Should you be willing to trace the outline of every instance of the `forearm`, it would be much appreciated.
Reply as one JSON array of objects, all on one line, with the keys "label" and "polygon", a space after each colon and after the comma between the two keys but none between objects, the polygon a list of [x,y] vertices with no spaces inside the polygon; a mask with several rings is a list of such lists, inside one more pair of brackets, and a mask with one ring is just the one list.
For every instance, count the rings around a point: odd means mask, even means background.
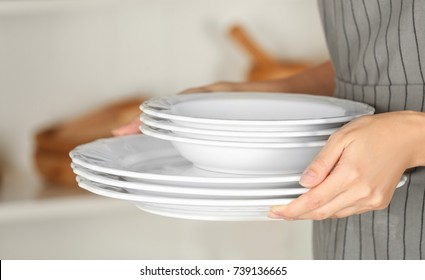
[{"label": "forearm", "polygon": [[334,81],[335,73],[332,65],[329,61],[295,75],[288,78],[273,80],[244,83],[243,86],[243,90],[258,91],[277,92],[305,93],[332,96],[335,86]]},{"label": "forearm", "polygon": [[293,76],[286,78],[272,80],[253,82],[220,82],[200,87],[190,88],[180,93],[218,92],[219,91],[229,92],[276,92],[299,93],[304,93],[321,95],[325,95],[329,96],[333,94],[334,88],[334,70],[331,62],[327,62],[311,68]]}]

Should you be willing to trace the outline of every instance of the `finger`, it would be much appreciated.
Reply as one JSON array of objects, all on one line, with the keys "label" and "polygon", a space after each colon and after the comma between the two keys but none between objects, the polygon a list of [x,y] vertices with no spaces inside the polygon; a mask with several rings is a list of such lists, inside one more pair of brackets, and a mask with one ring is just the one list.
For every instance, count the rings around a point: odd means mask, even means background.
[{"label": "finger", "polygon": [[318,208],[313,211],[301,215],[295,218],[301,220],[321,220],[329,218],[340,218],[367,211],[370,209],[358,204],[359,199],[351,189],[342,193],[336,197],[328,203],[319,208]]},{"label": "finger", "polygon": [[141,124],[141,122],[139,118],[137,118],[135,119],[129,123],[111,131],[114,136],[121,136],[125,135],[141,133],[139,128]]},{"label": "finger", "polygon": [[369,211],[376,210],[382,210],[386,208],[387,208],[391,201],[392,196],[394,193],[394,192],[389,196],[384,195],[371,197],[371,198],[367,200],[362,203],[357,203],[354,205],[349,206],[338,211],[334,213],[331,217],[334,218],[341,218],[349,216],[355,214],[361,214]]},{"label": "finger", "polygon": [[335,218],[333,219],[339,218],[343,218],[357,214],[360,214],[365,213],[371,210],[372,209],[367,209],[359,210],[359,208],[355,206],[351,206],[340,210],[340,211],[337,212],[330,216],[330,218]]},{"label": "finger", "polygon": [[347,178],[347,173],[342,170],[348,170],[346,169],[340,169],[343,171],[332,173],[326,178],[326,179],[319,187],[313,188],[290,203],[291,204],[280,206],[275,206],[271,208],[271,212],[275,215],[280,215],[286,218],[296,218],[302,215],[313,211],[327,204],[336,197],[340,194],[345,191],[344,187],[345,183],[345,178]]},{"label": "finger", "polygon": [[206,86],[191,88],[185,90],[181,92],[181,94],[194,93],[201,93],[199,92],[205,93],[222,91],[225,92],[231,92],[248,91],[251,89],[248,87],[245,88],[246,83],[226,82],[216,82],[218,83],[211,84]]},{"label": "finger", "polygon": [[[355,214],[360,214],[372,210],[382,210],[388,206],[394,193],[394,186],[397,183],[390,182],[392,183],[381,182],[377,184],[370,184],[359,182],[355,184],[351,184],[348,182],[353,182],[353,178],[347,177],[347,187],[343,187],[343,191],[329,202],[318,208],[295,217],[291,216],[292,219],[306,219],[319,220],[327,218],[340,218],[349,216]],[[310,192],[321,189],[323,184],[322,185],[309,191]]]},{"label": "finger", "polygon": [[326,144],[315,158],[304,171],[300,179],[300,184],[305,187],[314,187],[322,183],[332,170],[337,163],[344,150],[345,144],[343,140],[336,136],[332,135]]},{"label": "finger", "polygon": [[180,92],[180,94],[197,93],[206,92],[210,92],[211,90],[207,87],[197,87],[195,88],[190,88]]},{"label": "finger", "polygon": [[181,92],[181,94],[194,93],[207,93],[217,91],[230,91],[231,86],[230,85],[229,83],[225,82],[219,82],[217,83],[216,83],[200,87],[196,87],[187,89]]}]

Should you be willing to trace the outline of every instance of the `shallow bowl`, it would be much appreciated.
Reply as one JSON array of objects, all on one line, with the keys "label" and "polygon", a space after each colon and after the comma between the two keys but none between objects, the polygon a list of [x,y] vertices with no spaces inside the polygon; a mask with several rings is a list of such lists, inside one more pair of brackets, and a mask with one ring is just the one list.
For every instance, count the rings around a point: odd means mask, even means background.
[{"label": "shallow bowl", "polygon": [[318,141],[298,143],[262,143],[240,142],[233,142],[206,140],[195,139],[178,136],[170,132],[154,129],[146,125],[141,125],[141,131],[146,135],[165,140],[170,141],[181,155],[198,167],[204,169],[217,172],[240,174],[270,175],[277,174],[292,174],[301,173],[314,158],[323,146],[325,145],[326,141]]}]

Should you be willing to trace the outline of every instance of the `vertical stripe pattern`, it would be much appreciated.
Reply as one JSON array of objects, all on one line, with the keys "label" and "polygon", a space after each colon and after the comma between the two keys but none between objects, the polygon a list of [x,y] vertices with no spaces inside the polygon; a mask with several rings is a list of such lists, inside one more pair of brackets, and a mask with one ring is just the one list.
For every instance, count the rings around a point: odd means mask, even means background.
[{"label": "vertical stripe pattern", "polygon": [[[424,111],[425,103],[425,0],[319,0],[319,7],[330,53],[336,74],[335,96],[364,102],[376,107],[376,113],[400,110]],[[425,259],[425,167],[418,167],[408,171],[408,180],[405,186],[396,190],[389,206],[385,210],[374,211],[341,219],[327,220],[314,222],[313,242],[314,246],[314,258],[320,259]]]}]

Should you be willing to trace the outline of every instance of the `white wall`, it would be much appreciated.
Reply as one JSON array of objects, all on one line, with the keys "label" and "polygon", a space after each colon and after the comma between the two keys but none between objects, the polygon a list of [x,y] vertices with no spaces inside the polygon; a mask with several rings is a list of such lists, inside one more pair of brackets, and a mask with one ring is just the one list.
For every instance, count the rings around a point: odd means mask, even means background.
[{"label": "white wall", "polygon": [[327,55],[315,0],[181,0],[67,1],[56,0],[44,1],[0,1],[0,158],[6,165],[4,185],[15,184],[14,189],[26,188],[36,180],[32,166],[32,135],[41,127],[77,114],[109,101],[138,92],[154,95],[175,93],[188,87],[209,83],[219,80],[242,80],[249,65],[248,57],[226,34],[228,26],[236,21],[242,23],[267,50],[279,57],[301,59],[315,62],[325,59]]},{"label": "white wall", "polygon": [[0,0],[0,161],[2,168],[2,184],[0,200],[12,200],[32,198],[42,185],[34,171],[32,163],[33,135],[39,128],[74,116],[87,110],[129,95],[144,93],[151,95],[173,94],[183,89],[220,80],[243,80],[249,65],[248,57],[226,34],[228,27],[235,22],[242,23],[259,42],[270,52],[281,58],[300,59],[315,62],[325,60],[328,56],[315,0],[96,0],[28,0],[12,1]]}]

